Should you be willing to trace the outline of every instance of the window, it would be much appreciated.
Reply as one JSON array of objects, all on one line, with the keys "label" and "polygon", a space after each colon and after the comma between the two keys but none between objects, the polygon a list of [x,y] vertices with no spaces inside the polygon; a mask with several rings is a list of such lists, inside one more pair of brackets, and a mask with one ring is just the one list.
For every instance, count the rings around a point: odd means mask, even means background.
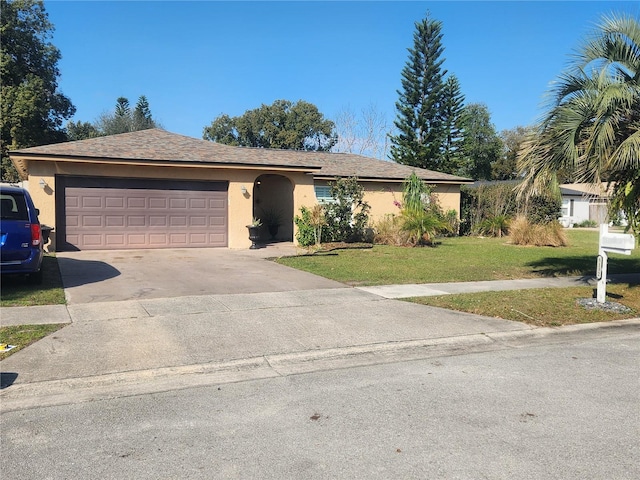
[{"label": "window", "polygon": [[331,194],[331,188],[328,186],[318,186],[314,186],[316,198],[319,203],[334,203],[335,201]]},{"label": "window", "polygon": [[11,220],[29,220],[25,198],[22,194],[15,193],[9,193],[0,195],[1,217],[2,219]]}]

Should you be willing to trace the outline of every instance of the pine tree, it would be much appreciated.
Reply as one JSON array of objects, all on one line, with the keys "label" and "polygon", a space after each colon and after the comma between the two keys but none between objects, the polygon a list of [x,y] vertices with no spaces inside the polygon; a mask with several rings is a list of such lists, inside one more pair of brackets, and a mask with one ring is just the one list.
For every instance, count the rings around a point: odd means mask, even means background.
[{"label": "pine tree", "polygon": [[147,129],[155,127],[155,123],[152,118],[152,116],[147,98],[143,95],[139,97],[139,98],[133,113],[133,130],[135,131]]},{"label": "pine tree", "polygon": [[392,159],[398,163],[436,170],[440,166],[447,134],[441,113],[444,85],[443,78],[447,72],[441,68],[444,60],[441,56],[444,49],[442,45],[441,22],[431,19],[427,15],[425,19],[415,24],[414,47],[409,50],[409,58],[402,72],[402,90],[398,90],[399,99],[396,103],[397,115],[394,123],[399,133],[390,137]]},{"label": "pine tree", "polygon": [[446,134],[445,142],[443,147],[442,162],[440,166],[435,169],[441,172],[453,174],[457,172],[460,166],[462,151],[461,153],[462,142],[461,119],[464,106],[464,96],[460,90],[460,85],[456,76],[452,74],[447,79],[444,86],[442,108],[441,112]]}]

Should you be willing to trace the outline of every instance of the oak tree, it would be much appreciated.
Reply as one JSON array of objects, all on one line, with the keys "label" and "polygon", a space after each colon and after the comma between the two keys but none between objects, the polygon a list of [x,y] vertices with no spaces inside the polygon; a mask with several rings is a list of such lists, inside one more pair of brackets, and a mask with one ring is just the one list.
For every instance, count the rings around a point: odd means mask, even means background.
[{"label": "oak tree", "polygon": [[75,112],[75,108],[69,99],[58,90],[58,78],[60,74],[58,63],[62,54],[49,40],[55,27],[50,23],[42,1],[34,0],[0,0],[1,19],[0,36],[0,102],[1,110],[0,121],[2,166],[1,171],[2,181],[18,181],[18,176],[8,157],[9,150],[65,141],[67,137],[62,124],[64,120],[72,117]]},{"label": "oak tree", "polygon": [[258,108],[246,111],[242,116],[234,117],[223,114],[214,119],[210,126],[204,128],[203,138],[209,140],[230,145],[263,148],[275,148],[295,150],[322,151],[328,151],[337,143],[337,136],[334,122],[325,118],[315,105],[301,100],[295,103],[287,100],[277,100],[271,105],[262,105]]}]

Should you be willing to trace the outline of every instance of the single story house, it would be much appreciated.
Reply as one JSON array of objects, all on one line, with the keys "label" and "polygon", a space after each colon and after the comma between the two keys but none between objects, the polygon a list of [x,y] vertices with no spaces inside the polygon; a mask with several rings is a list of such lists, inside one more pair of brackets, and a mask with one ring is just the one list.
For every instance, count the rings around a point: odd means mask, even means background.
[{"label": "single story house", "polygon": [[561,215],[559,220],[563,226],[568,227],[587,221],[592,221],[597,224],[608,223],[608,206],[609,196],[606,183],[598,184],[582,183],[560,184],[562,202]]},{"label": "single story house", "polygon": [[160,129],[146,130],[78,141],[27,148],[10,152],[10,157],[22,178],[28,181],[28,188],[40,213],[41,222],[53,227],[51,250],[208,247],[246,248],[250,246],[247,228],[253,217],[264,217],[267,211],[276,211],[282,219],[276,240],[295,241],[295,227],[293,219],[302,206],[312,206],[327,196],[329,182],[339,177],[356,176],[365,190],[365,199],[371,206],[371,219],[399,211],[393,202],[402,198],[402,183],[413,171],[432,186],[444,210],[460,209],[460,184],[470,183],[469,179],[351,154],[234,147],[180,135]]}]

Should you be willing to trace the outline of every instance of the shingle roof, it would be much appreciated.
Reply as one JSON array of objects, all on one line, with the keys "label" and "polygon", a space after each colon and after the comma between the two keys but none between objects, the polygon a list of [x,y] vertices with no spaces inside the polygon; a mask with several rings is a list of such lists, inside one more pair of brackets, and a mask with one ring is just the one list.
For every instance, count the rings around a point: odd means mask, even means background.
[{"label": "shingle roof", "polygon": [[613,185],[609,185],[605,183],[596,184],[584,183],[576,183],[572,184],[564,184],[560,185],[561,194],[569,196],[579,196],[595,198],[600,197],[604,198],[608,197],[613,189]]},{"label": "shingle roof", "polygon": [[160,129],[145,130],[84,140],[33,147],[10,152],[11,156],[18,159],[23,156],[109,159],[116,160],[167,162],[172,164],[189,163],[202,163],[214,165],[278,167],[307,170],[316,176],[328,178],[354,176],[363,179],[378,179],[401,180],[407,178],[413,171],[424,180],[457,183],[468,183],[469,179],[443,173],[408,166],[348,153],[311,152],[288,150],[236,147],[193,138],[173,133]]}]

